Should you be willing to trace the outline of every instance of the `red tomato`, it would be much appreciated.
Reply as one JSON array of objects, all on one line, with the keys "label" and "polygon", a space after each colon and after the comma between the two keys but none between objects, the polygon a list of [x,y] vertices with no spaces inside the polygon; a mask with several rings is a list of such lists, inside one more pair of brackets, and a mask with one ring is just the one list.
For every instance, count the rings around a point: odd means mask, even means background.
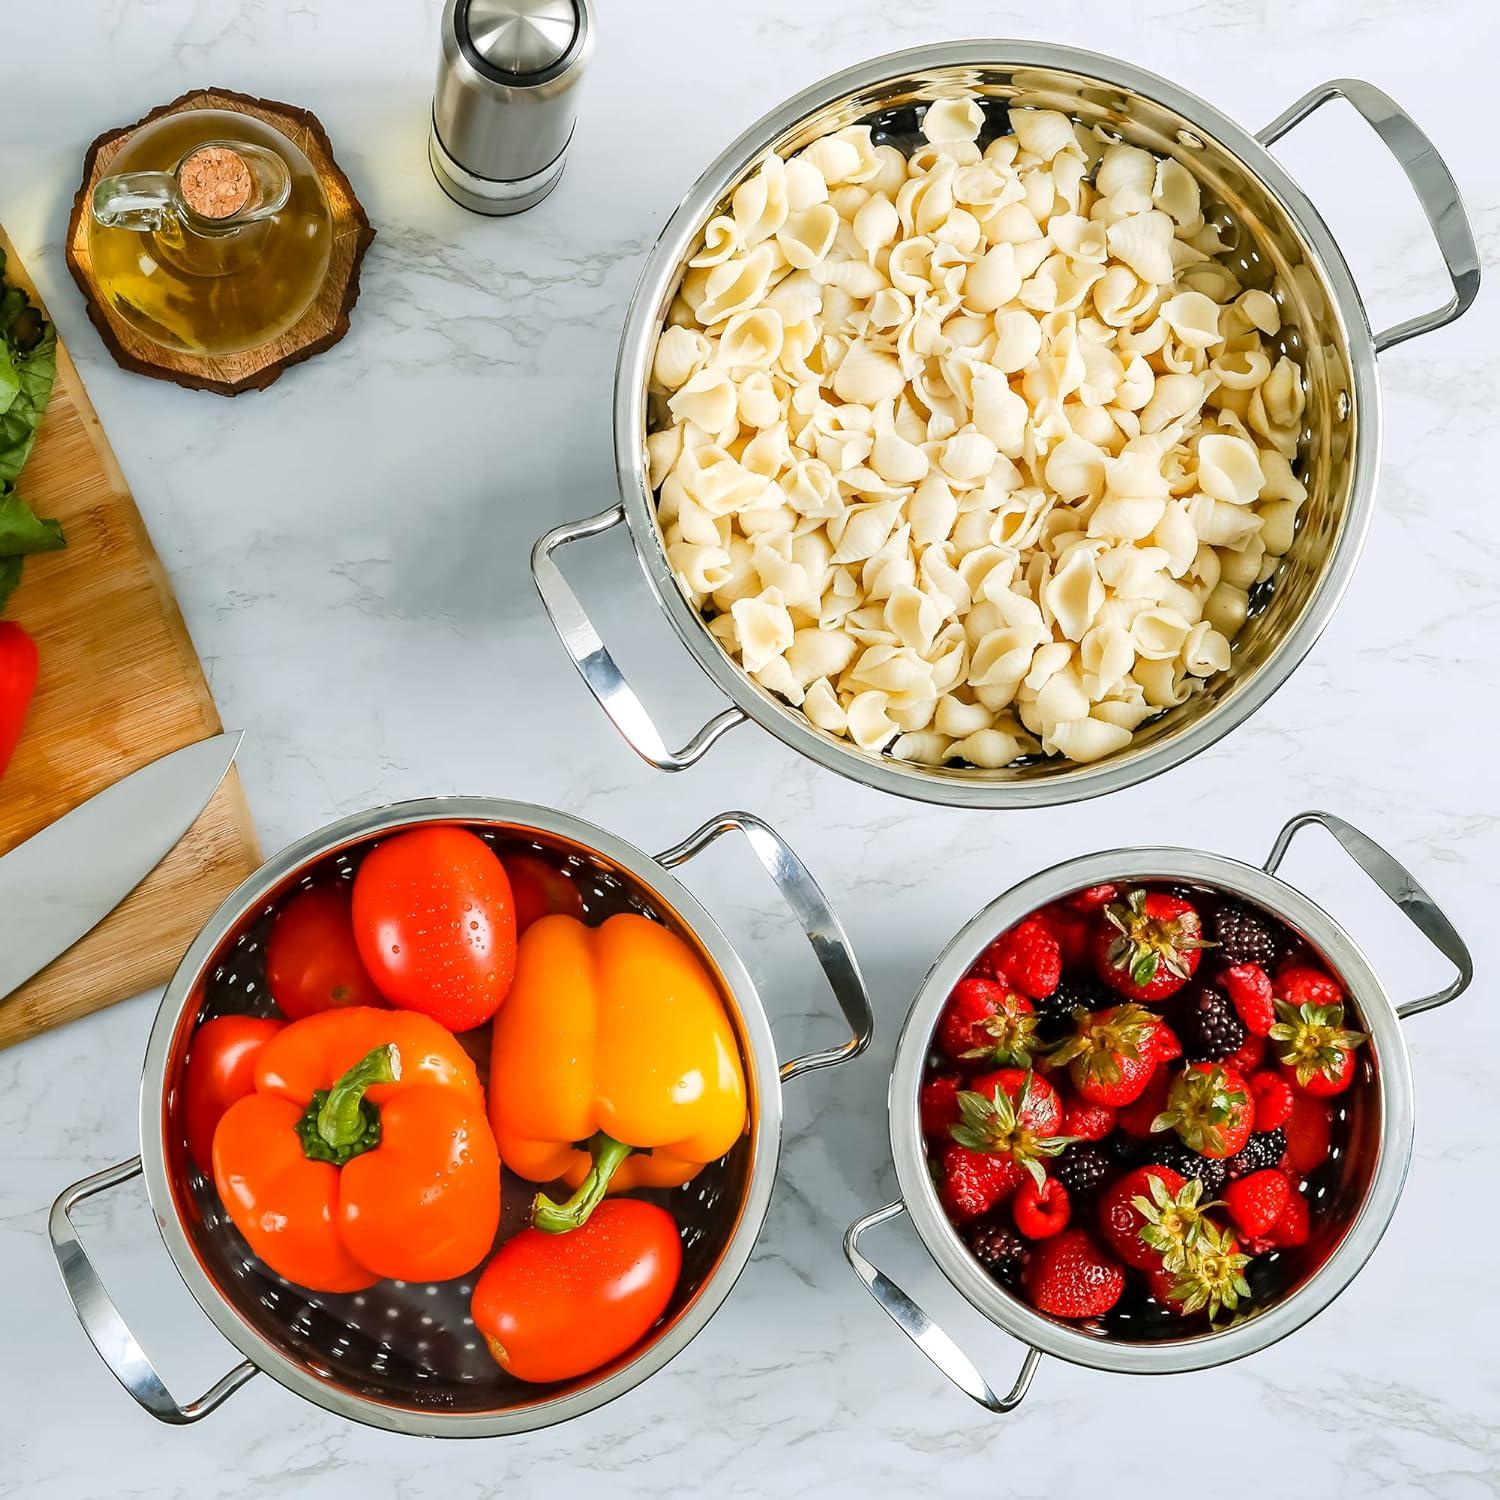
[{"label": "red tomato", "polygon": [[377,845],[362,863],[354,881],[353,920],[358,951],[379,990],[395,1007],[423,1012],[456,1033],[490,1020],[510,988],[515,966],[516,920],[509,881],[498,857],[482,839],[459,826],[431,825],[396,835]]},{"label": "red tomato", "polygon": [[297,894],[279,913],[273,925],[266,949],[266,978],[273,1000],[288,1019],[295,1020],[326,1010],[351,1006],[381,1006],[386,1004],[362,962],[355,941],[351,913],[351,897],[344,883],[311,887]]},{"label": "red tomato", "polygon": [[497,1362],[510,1374],[528,1383],[567,1380],[602,1367],[634,1347],[667,1308],[681,1270],[681,1245],[675,1221],[664,1209],[638,1200],[621,1198],[603,1201],[580,1228],[554,1235],[529,1227],[503,1245],[480,1276],[473,1293],[471,1315]]},{"label": "red tomato", "polygon": [[502,861],[511,886],[518,938],[533,923],[545,915],[561,913],[580,919],[584,916],[581,893],[568,875],[536,854],[507,854]]},{"label": "red tomato", "polygon": [[184,1087],[184,1112],[187,1144],[191,1158],[207,1175],[212,1175],[212,1142],[219,1120],[233,1103],[254,1092],[254,1070],[261,1046],[283,1028],[281,1021],[242,1016],[227,1016],[207,1021],[198,1027],[192,1037]]}]

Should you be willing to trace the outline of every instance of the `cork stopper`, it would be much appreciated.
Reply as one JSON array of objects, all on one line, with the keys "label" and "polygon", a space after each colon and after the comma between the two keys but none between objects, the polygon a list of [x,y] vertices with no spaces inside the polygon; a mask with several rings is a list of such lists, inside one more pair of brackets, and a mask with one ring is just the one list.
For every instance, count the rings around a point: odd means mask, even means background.
[{"label": "cork stopper", "polygon": [[252,174],[244,158],[233,149],[222,146],[205,146],[193,152],[183,161],[179,173],[179,185],[183,200],[193,212],[207,219],[225,219],[241,211],[250,200],[253,188]]}]

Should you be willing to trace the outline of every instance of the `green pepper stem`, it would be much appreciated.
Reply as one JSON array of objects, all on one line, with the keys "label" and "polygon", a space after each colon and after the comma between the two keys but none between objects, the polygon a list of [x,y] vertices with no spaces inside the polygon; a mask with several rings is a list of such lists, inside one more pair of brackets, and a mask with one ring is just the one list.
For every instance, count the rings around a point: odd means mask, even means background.
[{"label": "green pepper stem", "polygon": [[380,1144],[380,1120],[378,1108],[364,1096],[371,1086],[399,1081],[401,1074],[400,1056],[395,1044],[387,1044],[374,1049],[341,1076],[329,1090],[315,1092],[306,1111],[296,1127],[308,1159],[327,1161],[340,1165]]},{"label": "green pepper stem", "polygon": [[539,1230],[553,1235],[581,1228],[604,1197],[616,1169],[635,1149],[600,1131],[587,1143],[593,1161],[589,1172],[570,1198],[560,1205],[542,1193],[537,1194],[533,1203],[532,1224]]}]

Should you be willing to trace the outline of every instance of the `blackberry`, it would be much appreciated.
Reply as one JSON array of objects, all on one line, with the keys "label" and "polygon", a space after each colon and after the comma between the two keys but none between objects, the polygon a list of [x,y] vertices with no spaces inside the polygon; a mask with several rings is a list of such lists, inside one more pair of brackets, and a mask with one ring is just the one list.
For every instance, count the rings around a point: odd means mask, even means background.
[{"label": "blackberry", "polygon": [[1120,1129],[1108,1136],[1104,1144],[1118,1163],[1128,1166],[1134,1166],[1145,1160],[1151,1149],[1149,1141],[1132,1136]]},{"label": "blackberry", "polygon": [[1215,1198],[1223,1189],[1230,1176],[1225,1160],[1201,1156],[1180,1143],[1162,1146],[1152,1153],[1149,1161],[1172,1169],[1185,1178],[1198,1180],[1202,1185],[1202,1196],[1204,1200]]},{"label": "blackberry", "polygon": [[1038,1029],[1044,1040],[1054,1041],[1073,1031],[1073,1010],[1082,1009],[1091,1012],[1109,1008],[1117,1004],[1119,999],[1095,979],[1064,977],[1050,996],[1032,1003],[1038,1019]]},{"label": "blackberry", "polygon": [[1190,995],[1180,1015],[1177,1028],[1186,1061],[1214,1061],[1230,1056],[1245,1044],[1247,1033],[1227,994],[1206,982]]},{"label": "blackberry", "polygon": [[1242,905],[1226,904],[1218,911],[1213,924],[1213,936],[1218,946],[1218,954],[1228,966],[1254,962],[1269,971],[1280,955],[1281,944],[1275,928],[1269,920]]},{"label": "blackberry", "polygon": [[1279,1127],[1269,1131],[1252,1134],[1242,1150],[1227,1160],[1229,1178],[1238,1178],[1263,1169],[1275,1167],[1287,1149],[1285,1131]]},{"label": "blackberry", "polygon": [[1010,1226],[994,1220],[983,1220],[966,1230],[965,1239],[970,1251],[993,1279],[1008,1287],[1017,1286],[1029,1255],[1027,1242]]},{"label": "blackberry", "polygon": [[1087,1200],[1096,1192],[1112,1169],[1113,1164],[1108,1154],[1100,1146],[1080,1143],[1068,1147],[1052,1162],[1051,1173],[1064,1187],[1075,1205]]}]

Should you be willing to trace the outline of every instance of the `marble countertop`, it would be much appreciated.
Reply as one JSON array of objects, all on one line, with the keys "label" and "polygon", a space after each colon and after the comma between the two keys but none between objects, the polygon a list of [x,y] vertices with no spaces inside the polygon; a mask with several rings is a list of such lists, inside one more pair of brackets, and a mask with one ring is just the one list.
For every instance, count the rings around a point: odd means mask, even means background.
[{"label": "marble countertop", "polygon": [[[1486,1496],[1500,1491],[1493,1113],[1500,801],[1496,797],[1500,536],[1490,459],[1500,388],[1495,288],[1458,325],[1382,357],[1386,449],[1369,545],[1337,617],[1288,686],[1229,740],[1166,777],[1095,804],[982,816],[900,802],[821,772],[757,730],[737,730],[699,767],[675,779],[650,772],[617,740],[564,660],[527,575],[528,548],[544,527],[601,509],[614,495],[609,409],[618,332],[637,272],[662,222],[709,158],[761,112],[831,69],[906,44],[983,33],[1073,42],[1161,71],[1255,129],[1330,74],[1372,79],[1424,124],[1464,185],[1492,277],[1500,235],[1490,96],[1500,17],[1489,0],[1408,5],[1389,0],[1178,0],[1033,8],[975,0],[740,0],[600,0],[600,38],[565,179],[545,205],[509,222],[470,217],[437,191],[424,158],[439,9],[435,0],[80,1],[7,13],[0,216],[52,305],[172,578],[226,722],[249,730],[240,768],[268,850],[341,814],[407,796],[470,791],[556,804],[655,849],[727,805],[753,809],[786,832],[842,911],[874,989],[880,1032],[864,1060],[789,1086],[781,1176],[757,1254],[721,1312],[676,1362],[625,1398],[562,1429],[510,1440],[437,1446],[349,1425],[259,1378],[197,1427],[161,1429],[132,1404],[90,1350],[62,1293],[44,1229],[47,1206],[66,1183],[135,1153],[138,1064],[156,1001],[145,996],[0,1055],[0,1261],[8,1319],[0,1375],[0,1496],[402,1497],[868,1494],[1147,1495],[1191,1470],[1223,1500],[1271,1494]],[[949,1388],[858,1288],[838,1248],[845,1224],[895,1195],[884,1112],[887,1070],[906,1005],[933,956],[974,909],[1039,867],[1098,847],[1180,841],[1256,859],[1288,816],[1309,805],[1341,811],[1407,860],[1473,942],[1481,979],[1464,1001],[1409,1025],[1418,1103],[1415,1157],[1397,1217],[1366,1271],[1334,1306],[1290,1340],[1234,1367],[1164,1380],[1116,1377],[1045,1361],[1022,1408],[995,1419]],[[302,104],[320,115],[378,230],[349,337],[266,392],[226,401],[123,374],[100,347],[61,259],[66,216],[83,150],[95,134],[191,87],[211,83]],[[1446,297],[1431,239],[1396,168],[1353,114],[1331,108],[1277,148],[1339,234],[1378,326]],[[235,1361],[172,1272],[137,1183],[85,1214],[85,1237],[174,1392],[196,1393]],[[750,959],[785,1051],[834,1027],[809,957],[746,854],[723,849],[692,870],[691,882]],[[716,707],[713,692],[659,617],[621,540],[574,549],[568,569],[670,733],[684,737]],[[1341,858],[1312,836],[1287,868],[1364,941],[1397,998],[1416,993],[1438,966]],[[962,1307],[898,1226],[878,1254],[942,1311],[998,1384],[1020,1360],[1019,1348]]]}]

